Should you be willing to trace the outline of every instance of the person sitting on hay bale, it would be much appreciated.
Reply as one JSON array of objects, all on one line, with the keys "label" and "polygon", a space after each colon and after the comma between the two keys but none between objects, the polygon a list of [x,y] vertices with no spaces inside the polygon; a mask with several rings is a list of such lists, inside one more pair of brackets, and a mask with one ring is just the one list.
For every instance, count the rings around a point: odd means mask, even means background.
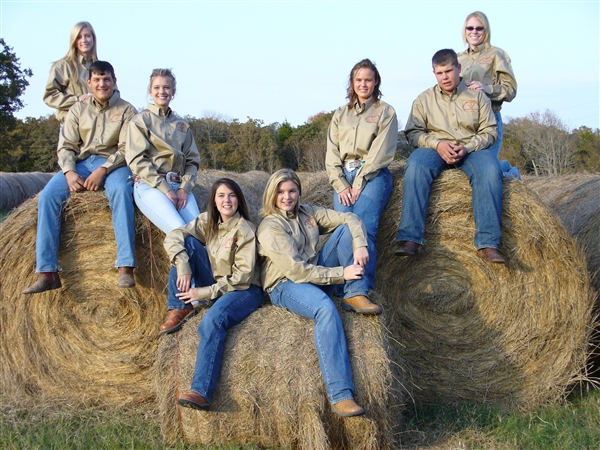
[{"label": "person sitting on hay bale", "polygon": [[[365,314],[380,314],[382,309],[367,299],[368,281],[364,275],[364,267],[369,260],[365,226],[354,213],[342,213],[319,207],[299,204],[301,193],[301,183],[297,173],[288,169],[281,169],[270,177],[263,195],[263,219],[258,229],[259,253],[264,259],[261,271],[261,281],[275,306],[282,307],[315,321],[314,340],[328,396],[334,412],[343,417],[361,415],[365,412],[354,400],[354,390],[351,367],[342,324],[339,314],[330,297],[336,284],[344,284],[344,298],[341,308]],[[320,233],[334,232],[320,252],[317,249]]]},{"label": "person sitting on hay bale", "polygon": [[124,149],[126,134],[126,125],[135,113],[135,108],[120,97],[119,91],[115,87],[117,82],[112,64],[104,61],[96,61],[90,66],[87,83],[92,93],[92,97],[74,104],[67,114],[58,143],[58,163],[62,170],[53,177],[44,188],[38,199],[38,215],[36,245],[36,270],[40,275],[36,282],[23,291],[24,294],[33,294],[63,287],[59,276],[58,255],[62,215],[62,208],[72,192],[96,191],[104,187],[111,209],[117,249],[116,265],[119,269],[118,287],[130,288],[135,286],[133,270],[136,266],[135,249],[134,206],[133,202],[131,172],[125,164]]},{"label": "person sitting on hay bale", "polygon": [[397,243],[396,256],[414,256],[424,243],[424,236],[426,216],[432,182],[447,168],[458,168],[469,177],[473,193],[472,204],[476,230],[474,240],[478,256],[487,262],[504,263],[504,259],[498,249],[501,237],[502,191],[502,173],[497,156],[489,149],[497,137],[497,127],[490,101],[483,90],[470,90],[459,74],[461,69],[455,52],[450,49],[444,49],[435,53],[432,59],[433,71],[437,80],[437,85],[421,93],[414,102],[406,127],[406,135],[410,144],[415,148],[408,159],[403,181],[402,210],[396,239]]},{"label": "person sitting on hay bale", "polygon": [[181,328],[184,322],[203,306],[212,304],[202,319],[198,329],[200,339],[190,393],[182,395],[178,401],[180,405],[207,411],[220,374],[227,330],[242,321],[262,304],[263,294],[260,284],[259,273],[256,269],[256,228],[249,220],[249,213],[245,198],[238,184],[229,178],[221,178],[213,184],[206,202],[206,211],[190,223],[167,234],[164,245],[173,265],[170,272],[168,300],[169,316],[160,329],[161,334],[173,333]]},{"label": "person sitting on hay bale", "polygon": [[194,195],[189,195],[196,182],[198,169],[200,164],[200,156],[191,130],[187,121],[176,114],[169,106],[176,93],[176,78],[170,69],[154,69],[151,74],[148,91],[154,102],[134,117],[129,124],[126,151],[126,160],[135,177],[134,192],[134,200],[140,211],[155,225],[165,233],[191,222],[200,214]]}]

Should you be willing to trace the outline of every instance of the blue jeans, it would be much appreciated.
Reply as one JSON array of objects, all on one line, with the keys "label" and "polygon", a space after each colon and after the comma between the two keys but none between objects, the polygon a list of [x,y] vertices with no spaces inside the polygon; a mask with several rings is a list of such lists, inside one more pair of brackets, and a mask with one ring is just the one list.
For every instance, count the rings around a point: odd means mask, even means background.
[{"label": "blue jeans", "polygon": [[[155,225],[162,231],[166,233],[174,229],[182,226],[194,220],[200,214],[198,206],[192,192],[188,194],[186,206],[178,211],[173,204],[164,193],[157,188],[153,188],[143,181],[140,180],[134,184],[134,196],[135,202],[140,211]],[[181,183],[169,183],[173,191],[177,192]]]},{"label": "blue jeans", "polygon": [[500,150],[501,150],[501,146],[503,138],[503,123],[501,114],[502,113],[498,112],[494,114],[497,124],[497,129],[498,137],[494,144],[486,149],[489,151],[498,159]]},{"label": "blue jeans", "polygon": [[[220,296],[204,315],[198,329],[200,339],[197,354],[194,374],[191,385],[191,390],[200,394],[209,402],[217,384],[221,369],[227,330],[239,323],[261,306],[263,299],[263,290],[252,284],[247,290],[230,292]],[[194,283],[198,287],[210,285],[215,283],[207,253],[203,245],[193,237],[187,237],[186,242],[186,248],[188,252]],[[176,268],[172,266],[169,278],[169,309],[183,309],[191,307],[177,298],[175,294],[181,292],[176,288],[177,273]]]},{"label": "blue jeans", "polygon": [[444,170],[455,167],[464,172],[469,178],[472,189],[472,205],[476,229],[474,243],[477,249],[486,248],[498,248],[501,238],[502,190],[502,174],[497,157],[487,149],[473,152],[468,154],[458,163],[452,166],[448,165],[435,150],[427,148],[417,148],[411,153],[406,166],[403,183],[402,210],[396,241],[410,241],[420,244],[424,244],[424,236],[426,215],[432,183]]},{"label": "blue jeans", "polygon": [[[344,331],[339,314],[330,297],[335,285],[319,286],[308,283],[296,283],[290,280],[283,280],[268,291],[272,302],[276,306],[281,307],[314,321],[314,341],[329,400],[333,404],[353,398],[354,388],[352,377],[352,373]],[[320,252],[318,265],[333,267],[341,265],[345,266],[349,265],[347,259],[352,257],[351,235],[346,225],[336,229],[331,237]],[[364,276],[363,279],[344,283],[344,298],[361,294],[366,295],[367,283]],[[340,257],[346,258],[346,263],[340,264]]]},{"label": "blue jeans", "polygon": [[[57,172],[40,193],[38,204],[38,217],[36,243],[36,272],[53,272],[59,270],[58,257],[63,206],[70,196],[67,180],[63,172]],[[116,240],[117,254],[116,267],[137,267],[135,257],[134,207],[132,193],[132,174],[128,167],[122,166],[112,171],[105,177],[104,184],[105,193],[112,211],[112,222]],[[76,172],[85,179],[95,170],[108,160],[98,155],[93,155],[76,163]]]},{"label": "blue jeans", "polygon": [[[375,178],[367,182],[357,202],[353,205],[348,207],[340,203],[338,199],[338,194],[334,191],[333,198],[334,210],[341,212],[353,212],[364,222],[367,233],[368,242],[369,262],[365,268],[365,272],[368,283],[368,289],[373,290],[376,268],[377,254],[376,241],[380,217],[392,191],[393,183],[392,177],[388,168],[383,168]],[[359,170],[348,171],[344,169],[344,176],[351,186]]]}]

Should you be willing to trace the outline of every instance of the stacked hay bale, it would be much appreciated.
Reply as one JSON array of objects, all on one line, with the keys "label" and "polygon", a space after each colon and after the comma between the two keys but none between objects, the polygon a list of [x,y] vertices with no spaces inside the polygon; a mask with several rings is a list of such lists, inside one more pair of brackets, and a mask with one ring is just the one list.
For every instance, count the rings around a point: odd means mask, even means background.
[{"label": "stacked hay bale", "polygon": [[393,337],[406,347],[402,355],[406,360],[413,380],[412,396],[418,401],[433,401],[440,397],[446,401],[466,401],[488,402],[504,408],[528,409],[563,397],[569,385],[583,374],[591,328],[593,297],[586,270],[584,257],[558,219],[533,192],[520,182],[505,178],[503,192],[502,242],[500,249],[507,259],[507,265],[488,264],[477,258],[473,244],[474,226],[471,203],[472,198],[468,178],[458,170],[447,171],[434,182],[427,219],[425,251],[414,258],[399,258],[394,256],[396,234],[401,210],[403,166],[394,165],[395,187],[381,221],[378,239],[379,256],[376,289],[393,304],[393,309],[384,312]]},{"label": "stacked hay bale", "polygon": [[0,382],[2,394],[9,401],[14,398],[21,405],[45,400],[73,404],[121,405],[142,400],[152,395],[154,390],[150,369],[154,363],[157,340],[157,327],[165,312],[166,283],[168,261],[162,246],[163,233],[154,227],[140,213],[136,214],[136,255],[139,267],[135,272],[136,288],[123,290],[116,286],[118,273],[114,267],[116,249],[108,201],[101,192],[86,192],[72,195],[64,210],[59,258],[63,288],[33,295],[22,295],[22,290],[35,280],[35,249],[37,214],[37,200],[29,200],[3,221],[0,239],[0,318],[2,325],[0,332]]},{"label": "stacked hay bale", "polygon": [[26,200],[34,196],[40,192],[54,174],[38,172],[18,173],[0,172],[0,211],[8,211],[18,206]]},{"label": "stacked hay bale", "polygon": [[588,259],[588,269],[593,278],[593,283],[597,291],[600,293],[600,174],[581,173],[571,175],[551,177],[525,177],[524,181],[526,185],[539,194],[542,199],[560,218],[564,226],[580,245]]},{"label": "stacked hay bale", "polygon": [[398,382],[398,374],[393,372],[397,366],[390,359],[394,352],[380,319],[340,311],[348,342],[354,376],[357,402],[367,409],[364,417],[341,419],[332,412],[328,402],[314,344],[313,322],[281,308],[266,304],[228,333],[222,373],[208,413],[177,406],[178,395],[188,391],[191,383],[199,338],[196,331],[202,316],[196,317],[186,324],[180,332],[162,339],[160,344],[157,377],[161,421],[164,435],[171,442],[182,433],[189,442],[210,446],[235,444],[307,449],[372,449],[393,447],[394,430],[400,423],[402,392]]}]

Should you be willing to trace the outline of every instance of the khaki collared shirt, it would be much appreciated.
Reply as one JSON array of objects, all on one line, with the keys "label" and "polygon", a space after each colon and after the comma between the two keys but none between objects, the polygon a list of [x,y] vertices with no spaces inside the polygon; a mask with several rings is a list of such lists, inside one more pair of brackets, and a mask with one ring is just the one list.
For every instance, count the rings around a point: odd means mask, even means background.
[{"label": "khaki collared shirt", "polygon": [[127,130],[127,124],[135,114],[135,109],[131,104],[120,98],[120,94],[117,90],[103,107],[92,97],[82,102],[75,103],[68,112],[61,130],[57,151],[58,155],[58,163],[64,173],[76,170],[76,163],[87,158],[92,155],[98,155],[109,159],[103,165],[109,172],[125,164],[125,146]]},{"label": "khaki collared shirt", "polygon": [[172,171],[182,176],[182,182],[180,187],[189,193],[195,184],[200,161],[199,152],[187,121],[175,114],[170,108],[165,115],[162,109],[150,103],[147,108],[136,115],[129,124],[126,151],[126,161],[134,175],[138,176],[149,185],[158,189],[165,194],[172,189],[164,178],[158,175]]},{"label": "khaki collared shirt", "polygon": [[210,286],[197,287],[200,300],[214,299],[228,292],[248,289],[252,284],[260,287],[259,271],[257,265],[257,255],[255,233],[256,227],[237,213],[227,221],[219,224],[218,233],[207,243],[206,238],[206,231],[209,226],[207,221],[208,213],[201,214],[193,221],[168,233],[164,241],[164,246],[170,258],[171,263],[176,267],[178,276],[191,274],[189,258],[184,245],[186,236],[192,236],[205,245],[209,258],[216,283]]},{"label": "khaki collared shirt", "polygon": [[83,55],[78,55],[77,60],[77,70],[75,70],[67,60],[63,59],[56,62],[52,65],[46,86],[43,99],[44,103],[52,108],[57,109],[56,116],[59,121],[63,122],[70,107],[78,102],[79,96],[89,93],[87,82],[88,70],[94,60],[87,60]]},{"label": "khaki collared shirt", "polygon": [[320,255],[317,249],[320,234],[331,232],[341,225],[347,225],[353,238],[352,245],[354,249],[367,246],[366,231],[361,220],[354,213],[342,213],[329,209],[307,205],[300,205],[298,216],[282,211],[266,216],[259,225],[257,236],[259,243],[259,255],[264,258],[262,262],[261,275],[262,286],[266,289],[271,288],[281,281],[287,279],[297,283],[310,283],[318,285],[340,284],[344,283],[343,270],[342,266],[330,268],[316,265]]},{"label": "khaki collared shirt", "polygon": [[372,96],[365,104],[361,105],[357,102],[353,108],[349,109],[347,105],[341,107],[336,110],[331,121],[328,132],[326,160],[326,168],[329,179],[336,192],[340,192],[350,186],[343,175],[343,165],[345,161],[356,160],[364,161],[364,166],[355,170],[360,170],[353,183],[353,189],[362,190],[368,181],[376,177],[381,169],[387,167],[392,161],[396,152],[398,137],[398,123],[396,113],[393,107],[382,101],[375,104]]},{"label": "khaki collared shirt", "polygon": [[469,90],[462,79],[452,95],[445,94],[437,84],[433,87],[421,93],[413,103],[405,131],[408,141],[413,147],[430,148],[435,150],[440,141],[447,141],[464,146],[469,153],[487,148],[497,140],[497,124],[491,106],[491,102],[482,90]]},{"label": "khaki collared shirt", "polygon": [[500,111],[503,101],[510,102],[516,97],[517,89],[517,84],[512,67],[510,58],[503,50],[485,43],[472,50],[470,48],[458,54],[458,60],[461,67],[461,75],[466,82],[475,81],[480,81],[484,86],[484,91],[492,101],[492,108],[495,114]]}]

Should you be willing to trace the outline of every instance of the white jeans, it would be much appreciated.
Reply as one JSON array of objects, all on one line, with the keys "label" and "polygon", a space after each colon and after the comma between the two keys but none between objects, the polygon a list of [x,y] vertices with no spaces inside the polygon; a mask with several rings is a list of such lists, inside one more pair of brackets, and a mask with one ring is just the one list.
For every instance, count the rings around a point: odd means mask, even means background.
[{"label": "white jeans", "polygon": [[[157,188],[151,187],[143,181],[140,180],[134,184],[134,199],[137,206],[142,213],[155,225],[161,230],[166,233],[174,229],[182,226],[192,221],[200,214],[199,209],[193,194],[189,193],[186,206],[178,211],[166,195]],[[179,189],[180,183],[169,183],[174,193]]]}]

